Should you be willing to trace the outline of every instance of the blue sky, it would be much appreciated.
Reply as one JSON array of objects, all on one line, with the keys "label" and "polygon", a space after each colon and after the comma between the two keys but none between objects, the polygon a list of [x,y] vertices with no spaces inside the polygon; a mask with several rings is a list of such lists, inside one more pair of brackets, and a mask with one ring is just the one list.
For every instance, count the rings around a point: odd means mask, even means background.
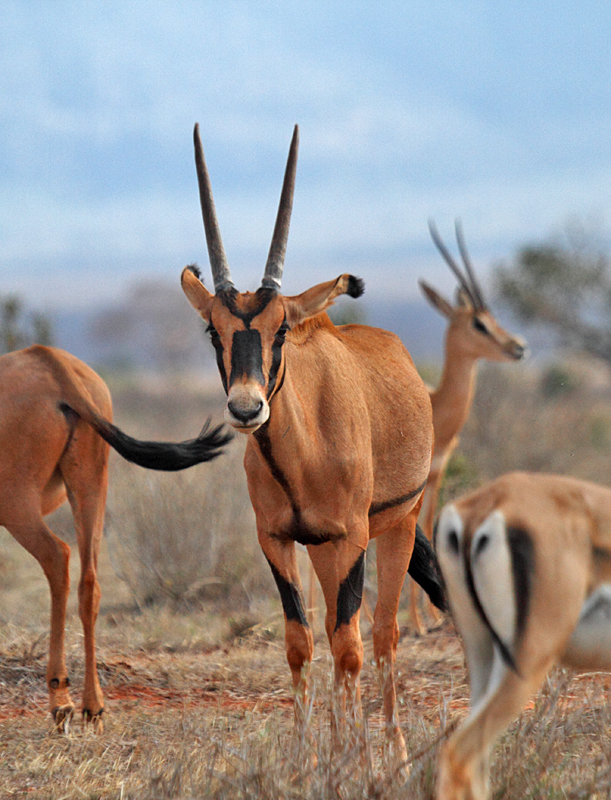
[{"label": "blue sky", "polygon": [[129,286],[148,277],[177,281],[182,266],[195,260],[208,272],[192,151],[192,124],[199,121],[226,249],[237,287],[254,289],[260,281],[273,226],[292,126],[300,124],[301,142],[296,194],[283,287],[290,294],[349,270],[364,277],[370,293],[414,298],[421,275],[449,293],[454,282],[430,242],[426,221],[433,216],[446,239],[451,239],[454,217],[461,217],[474,262],[484,275],[492,262],[511,257],[521,243],[545,238],[578,215],[609,236],[611,220],[611,4],[604,2],[471,2],[467,0],[278,2],[260,0],[108,2],[1,0],[0,41],[0,294],[17,291],[30,305],[44,309],[93,307],[123,297]]}]

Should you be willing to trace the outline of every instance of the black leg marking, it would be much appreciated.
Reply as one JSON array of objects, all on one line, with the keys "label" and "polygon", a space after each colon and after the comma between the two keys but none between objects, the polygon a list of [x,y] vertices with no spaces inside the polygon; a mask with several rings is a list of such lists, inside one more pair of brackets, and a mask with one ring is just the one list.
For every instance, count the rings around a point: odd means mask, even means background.
[{"label": "black leg marking", "polygon": [[297,587],[282,576],[271,561],[267,559],[279,591],[284,612],[287,621],[296,621],[308,628],[308,624],[300,594]]},{"label": "black leg marking", "polygon": [[362,598],[364,582],[365,552],[363,550],[353,565],[345,579],[340,584],[338,594],[335,631],[343,624],[348,624],[354,615],[360,608],[362,602]]}]

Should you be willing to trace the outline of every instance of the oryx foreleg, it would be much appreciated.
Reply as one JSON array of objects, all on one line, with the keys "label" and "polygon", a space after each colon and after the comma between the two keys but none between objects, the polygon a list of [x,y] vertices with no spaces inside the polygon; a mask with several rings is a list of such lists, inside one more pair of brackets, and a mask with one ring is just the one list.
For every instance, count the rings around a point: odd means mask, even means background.
[{"label": "oryx foreleg", "polygon": [[285,620],[285,642],[287,659],[292,675],[294,695],[295,722],[298,735],[303,735],[306,722],[308,701],[308,679],[313,650],[313,640],[312,633],[307,621],[300,579],[296,559],[294,542],[275,538],[259,531],[259,541],[267,559],[280,594]]},{"label": "oryx foreleg", "polygon": [[324,594],[327,609],[325,625],[334,661],[334,682],[332,700],[331,726],[335,747],[340,746],[340,732],[348,721],[356,734],[359,735],[362,727],[362,716],[359,679],[363,660],[363,650],[359,625],[364,579],[365,549],[347,541],[343,541],[307,547]]}]

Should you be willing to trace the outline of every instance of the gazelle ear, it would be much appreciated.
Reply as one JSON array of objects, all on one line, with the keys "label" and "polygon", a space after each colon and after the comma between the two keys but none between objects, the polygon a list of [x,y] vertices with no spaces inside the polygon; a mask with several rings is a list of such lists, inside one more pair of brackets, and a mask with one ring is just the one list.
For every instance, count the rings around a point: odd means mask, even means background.
[{"label": "gazelle ear", "polygon": [[199,277],[199,271],[196,267],[188,266],[183,271],[181,277],[181,286],[191,304],[208,323],[210,320],[211,307],[214,296],[204,286]]},{"label": "gazelle ear", "polygon": [[364,291],[364,281],[349,274],[343,274],[335,280],[319,284],[297,296],[286,297],[287,305],[287,321],[289,326],[293,326],[325,310],[333,304],[335,298],[343,294],[356,298],[362,295]]},{"label": "gazelle ear", "polygon": [[454,310],[453,306],[423,280],[419,280],[420,287],[429,303],[443,315],[447,318],[451,318],[454,314]]}]

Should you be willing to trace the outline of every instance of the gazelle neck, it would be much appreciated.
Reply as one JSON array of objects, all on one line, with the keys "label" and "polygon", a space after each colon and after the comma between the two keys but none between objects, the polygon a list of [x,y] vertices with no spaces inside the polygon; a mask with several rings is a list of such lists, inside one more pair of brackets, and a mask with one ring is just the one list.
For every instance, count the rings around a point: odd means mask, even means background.
[{"label": "gazelle neck", "polygon": [[433,410],[433,422],[435,433],[435,452],[442,452],[460,431],[468,416],[472,404],[477,373],[477,359],[452,347],[448,337],[446,337],[442,375],[438,387],[430,393]]}]

